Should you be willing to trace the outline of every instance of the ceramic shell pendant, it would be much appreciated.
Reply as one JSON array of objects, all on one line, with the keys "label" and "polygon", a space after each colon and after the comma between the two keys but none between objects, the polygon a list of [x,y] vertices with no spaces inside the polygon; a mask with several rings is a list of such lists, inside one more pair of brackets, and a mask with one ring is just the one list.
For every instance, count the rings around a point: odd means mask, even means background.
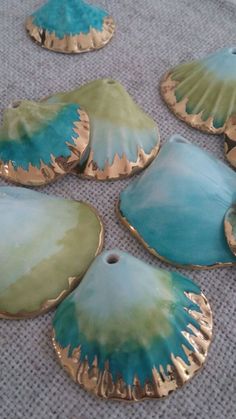
[{"label": "ceramic shell pendant", "polygon": [[91,128],[90,143],[90,153],[87,160],[78,167],[78,173],[82,174],[87,177],[100,180],[117,179],[126,177],[142,169],[151,162],[158,152],[160,141],[158,128],[155,122],[139,108],[121,84],[113,80],[105,79],[94,81],[85,85],[80,88],[70,92],[57,94],[48,99],[49,103],[57,102],[62,100],[68,103],[78,103],[85,108],[89,116]]},{"label": "ceramic shell pendant", "polygon": [[57,52],[68,53],[79,53],[99,49],[105,46],[110,40],[114,34],[115,26],[113,19],[105,11],[82,0],[50,0],[29,17],[26,22],[26,30],[34,41],[43,47]]},{"label": "ceramic shell pendant", "polygon": [[194,127],[213,134],[220,134],[224,132],[227,123],[232,115],[236,113],[236,48],[224,48],[202,59],[178,65],[167,73],[164,78],[161,85],[161,91],[164,99],[172,111],[182,120]]},{"label": "ceramic shell pendant", "polygon": [[236,204],[234,204],[227,212],[225,216],[224,224],[226,237],[230,248],[234,255],[236,256]]},{"label": "ceramic shell pendant", "polygon": [[120,400],[135,401],[147,398],[160,398],[166,396],[189,380],[201,367],[205,361],[212,335],[212,316],[210,307],[199,287],[190,280],[178,274],[152,267],[126,253],[117,250],[104,253],[93,262],[80,285],[57,309],[53,322],[54,331],[53,343],[60,362],[76,382],[86,389],[103,398],[114,398]]},{"label": "ceramic shell pendant", "polygon": [[225,147],[225,155],[230,164],[235,168],[236,168],[236,113],[235,116],[232,116],[226,126],[224,138],[225,140],[224,149]]},{"label": "ceramic shell pendant", "polygon": [[71,171],[84,155],[89,143],[89,122],[87,114],[79,108],[77,104],[68,104],[62,103],[52,104],[40,103],[28,101],[21,101],[16,108],[10,108],[5,111],[3,119],[3,124],[0,130],[0,175],[12,181],[26,185],[31,185],[36,186],[46,184]]},{"label": "ceramic shell pendant", "polygon": [[129,185],[120,195],[119,214],[122,221],[142,242],[150,252],[167,262],[191,268],[208,268],[236,264],[236,258],[228,246],[224,230],[224,218],[227,212],[236,201],[236,175],[234,171],[206,152],[192,144],[180,136],[175,135],[164,145],[157,158],[141,177]]},{"label": "ceramic shell pendant", "polygon": [[3,239],[0,243],[0,318],[18,319],[37,315],[45,312],[57,304],[76,286],[94,258],[101,250],[103,242],[103,229],[100,219],[93,208],[84,203],[45,195],[28,189],[13,187],[0,187],[0,228]]}]

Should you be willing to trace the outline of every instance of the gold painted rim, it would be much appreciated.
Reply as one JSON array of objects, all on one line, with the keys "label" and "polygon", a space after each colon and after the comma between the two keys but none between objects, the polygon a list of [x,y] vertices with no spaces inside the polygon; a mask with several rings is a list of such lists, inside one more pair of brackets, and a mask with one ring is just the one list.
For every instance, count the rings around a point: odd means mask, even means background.
[{"label": "gold painted rim", "polygon": [[93,364],[90,368],[87,359],[80,363],[80,347],[74,350],[72,356],[68,356],[69,347],[62,349],[55,339],[55,332],[53,328],[52,342],[57,356],[61,365],[69,374],[76,383],[80,384],[82,388],[92,393],[101,398],[127,402],[135,402],[147,399],[153,399],[166,397],[173,391],[181,387],[191,379],[203,366],[206,360],[212,337],[213,321],[211,308],[204,294],[185,293],[186,296],[200,307],[201,313],[195,311],[189,310],[189,314],[199,323],[201,329],[197,329],[192,325],[188,326],[191,332],[182,331],[185,337],[196,350],[193,352],[183,347],[189,361],[190,365],[185,364],[181,358],[172,356],[173,367],[168,366],[168,374],[165,374],[162,366],[159,373],[155,367],[153,373],[152,382],[146,383],[143,388],[136,377],[132,386],[127,386],[121,378],[114,383],[107,362],[103,372],[99,371],[97,359],[94,360]]},{"label": "gold painted rim", "polygon": [[42,186],[57,180],[59,178],[71,172],[78,163],[85,152],[89,144],[90,131],[89,124],[89,119],[88,115],[85,111],[78,108],[79,121],[74,122],[74,132],[76,135],[74,139],[74,145],[67,142],[67,145],[70,150],[70,156],[66,158],[62,157],[55,158],[51,153],[51,164],[47,165],[42,162],[39,169],[29,164],[29,169],[25,170],[20,167],[15,169],[10,160],[7,164],[0,160],[0,176],[9,181],[26,186]]},{"label": "gold painted rim", "polygon": [[93,151],[91,150],[87,161],[86,166],[83,172],[79,172],[77,166],[72,173],[82,178],[93,180],[102,181],[112,181],[121,180],[134,175],[141,171],[145,168],[151,164],[151,163],[156,157],[160,149],[160,135],[158,127],[157,130],[157,144],[152,150],[150,154],[146,154],[142,148],[138,147],[138,157],[135,163],[128,160],[124,153],[121,159],[116,153],[112,164],[110,166],[107,162],[103,170],[98,169],[96,165],[93,161]]},{"label": "gold painted rim", "polygon": [[224,146],[225,156],[227,160],[235,170],[236,166],[236,115],[232,115],[234,116],[231,116],[227,124],[224,134]]},{"label": "gold painted rim", "polygon": [[200,114],[191,115],[186,112],[186,106],[188,101],[187,97],[179,102],[177,102],[175,94],[175,90],[179,83],[180,82],[172,80],[172,71],[168,71],[163,77],[160,84],[160,92],[163,99],[169,108],[178,118],[192,127],[206,133],[211,134],[220,134],[224,133],[227,122],[220,128],[215,128],[213,124],[213,117],[209,117],[206,121],[202,120],[201,116],[202,112],[198,113]]},{"label": "gold painted rim", "polygon": [[126,218],[122,213],[120,209],[120,199],[118,199],[115,206],[115,211],[118,218],[121,222],[130,232],[144,247],[150,253],[159,259],[163,262],[172,266],[183,269],[196,270],[210,270],[218,268],[224,268],[229,267],[236,266],[236,262],[227,262],[225,263],[219,262],[212,265],[196,265],[192,264],[186,265],[182,265],[169,260],[162,256],[154,249],[149,247],[149,246],[142,237],[136,229],[130,224]]},{"label": "gold painted rim", "polygon": [[44,29],[37,26],[33,23],[33,17],[28,17],[25,24],[26,30],[29,35],[34,42],[42,47],[52,51],[61,53],[70,54],[82,53],[100,49],[104,47],[110,41],[114,34],[115,30],[115,25],[114,21],[112,17],[108,17],[104,18],[103,27],[102,31],[98,31],[92,28],[88,34],[81,33],[77,35],[73,36],[67,35],[61,39],[56,36],[54,32],[52,33]]},{"label": "gold painted rim", "polygon": [[[46,313],[56,306],[68,295],[78,286],[81,280],[87,271],[90,265],[89,265],[87,269],[82,274],[77,277],[68,277],[68,289],[62,291],[57,298],[48,300],[41,305],[40,309],[32,312],[22,311],[15,314],[4,312],[0,312],[0,319],[14,320],[18,320],[34,318],[38,316]],[[98,244],[97,249],[91,264],[94,260],[101,252],[103,248],[104,244],[104,239],[105,233],[104,224],[102,219],[97,209],[87,202],[73,200],[81,204],[85,204],[96,216],[99,222],[100,226],[100,231]]]}]

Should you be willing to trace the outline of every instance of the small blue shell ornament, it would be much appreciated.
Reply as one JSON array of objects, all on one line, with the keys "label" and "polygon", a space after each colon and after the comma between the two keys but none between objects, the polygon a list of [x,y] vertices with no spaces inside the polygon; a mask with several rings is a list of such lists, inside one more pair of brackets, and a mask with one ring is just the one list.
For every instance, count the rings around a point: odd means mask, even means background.
[{"label": "small blue shell ornament", "polygon": [[183,385],[201,368],[206,359],[212,336],[212,313],[207,300],[197,285],[187,278],[149,265],[124,252],[116,250],[105,252],[96,258],[83,278],[82,282],[72,294],[64,300],[57,310],[53,322],[53,344],[61,364],[69,373],[73,379],[85,389],[103,398],[130,401],[137,401],[146,398],[162,398]]},{"label": "small blue shell ornament", "polygon": [[34,101],[23,101],[16,104],[17,106],[5,110],[3,118],[3,124],[0,130],[0,175],[11,181],[25,185],[39,186],[53,181],[71,171],[79,162],[86,153],[89,142],[89,120],[86,112],[82,111],[78,105],[72,103],[68,104],[64,103],[51,104],[32,102]]},{"label": "small blue shell ornament", "polygon": [[114,33],[115,25],[113,20],[106,11],[90,4],[83,0],[48,0],[45,4],[29,17],[26,22],[26,30],[34,41],[41,46],[52,51],[64,53],[78,53],[90,51],[102,48],[110,41]]},{"label": "small blue shell ornament", "polygon": [[[194,145],[179,135],[174,135],[162,148],[158,156],[150,167],[143,175],[132,183],[121,193],[118,212],[122,221],[142,242],[149,251],[163,260],[178,266],[183,266],[196,269],[228,266],[236,264],[235,253],[228,244],[232,227],[225,216],[236,201],[236,175],[234,171],[208,153]],[[235,236],[235,224],[233,230]]]}]

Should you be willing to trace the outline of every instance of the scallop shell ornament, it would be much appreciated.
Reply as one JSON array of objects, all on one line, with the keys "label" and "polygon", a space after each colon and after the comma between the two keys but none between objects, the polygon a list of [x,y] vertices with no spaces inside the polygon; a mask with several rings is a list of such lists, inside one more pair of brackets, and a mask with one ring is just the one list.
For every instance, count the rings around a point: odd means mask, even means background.
[{"label": "scallop shell ornament", "polygon": [[236,168],[236,114],[229,119],[229,120],[226,126],[225,133],[224,132],[225,145],[224,143],[225,154],[226,158],[231,165],[235,168]]},{"label": "scallop shell ornament", "polygon": [[236,256],[236,204],[234,204],[227,212],[225,216],[224,224],[226,237],[230,248],[234,255]]},{"label": "scallop shell ornament", "polygon": [[193,127],[209,133],[220,134],[225,131],[226,125],[232,115],[236,113],[236,48],[224,48],[204,58],[181,64],[172,69],[165,75],[161,85],[161,92],[164,99],[171,110],[182,120]]},{"label": "scallop shell ornament", "polygon": [[84,155],[86,153],[89,142],[89,121],[86,112],[82,111],[77,104],[54,103],[56,104],[39,103],[30,101],[23,101],[18,103],[16,108],[13,107],[6,110],[3,117],[3,124],[0,130],[0,175],[11,181],[26,185],[39,186],[53,181],[71,171]]},{"label": "scallop shell ornament", "polygon": [[105,252],[95,260],[87,272],[80,286],[58,307],[53,322],[53,343],[61,365],[67,370],[72,378],[85,389],[103,398],[130,401],[136,401],[146,398],[162,398],[183,385],[201,368],[205,361],[212,336],[212,316],[210,307],[199,287],[190,280],[178,274],[158,269],[143,262],[126,253],[117,250]]},{"label": "scallop shell ornament", "polygon": [[82,276],[86,271],[94,258],[101,250],[103,242],[103,229],[100,218],[92,207],[84,203],[46,195],[27,189],[15,187],[0,187],[0,227],[2,239],[0,243],[0,318],[17,319],[32,317],[47,311],[59,303],[79,282]]},{"label": "scallop shell ornament", "polygon": [[117,179],[126,177],[131,175],[147,166],[154,158],[158,152],[160,143],[159,131],[155,122],[139,108],[121,84],[116,81],[108,79],[102,80],[95,80],[73,91],[55,95],[48,99],[48,103],[54,103],[61,100],[68,103],[78,103],[88,112],[91,127],[90,144],[90,152],[86,161],[78,166],[78,174],[82,174],[86,177],[101,180]]},{"label": "scallop shell ornament", "polygon": [[41,46],[52,51],[64,53],[80,53],[99,49],[105,46],[111,39],[114,33],[115,27],[113,19],[109,16],[107,12],[100,8],[93,5],[89,4],[83,0],[50,0],[40,8],[27,19],[26,24],[26,30],[34,41]]},{"label": "scallop shell ornament", "polygon": [[142,175],[121,192],[118,212],[121,220],[135,236],[139,238],[150,252],[163,260],[174,265],[200,269],[236,265],[236,259],[227,242],[227,235],[224,230],[224,219],[227,212],[236,201],[236,175],[234,171],[218,160],[203,150],[192,144],[179,135],[174,135],[162,148],[157,158],[150,167]]}]

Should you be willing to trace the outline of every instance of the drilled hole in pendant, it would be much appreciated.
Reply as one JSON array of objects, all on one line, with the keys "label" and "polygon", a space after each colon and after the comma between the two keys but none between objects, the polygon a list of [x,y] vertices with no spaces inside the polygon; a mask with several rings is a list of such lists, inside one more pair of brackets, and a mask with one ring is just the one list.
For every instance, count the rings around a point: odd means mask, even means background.
[{"label": "drilled hole in pendant", "polygon": [[231,52],[230,50],[231,54],[236,55],[236,48],[231,48]]},{"label": "drilled hole in pendant", "polygon": [[119,256],[115,254],[112,254],[108,255],[108,256],[106,260],[108,264],[116,264],[119,260]]},{"label": "drilled hole in pendant", "polygon": [[20,106],[21,102],[20,100],[16,101],[15,101],[11,103],[8,105],[8,109],[16,109]]}]

